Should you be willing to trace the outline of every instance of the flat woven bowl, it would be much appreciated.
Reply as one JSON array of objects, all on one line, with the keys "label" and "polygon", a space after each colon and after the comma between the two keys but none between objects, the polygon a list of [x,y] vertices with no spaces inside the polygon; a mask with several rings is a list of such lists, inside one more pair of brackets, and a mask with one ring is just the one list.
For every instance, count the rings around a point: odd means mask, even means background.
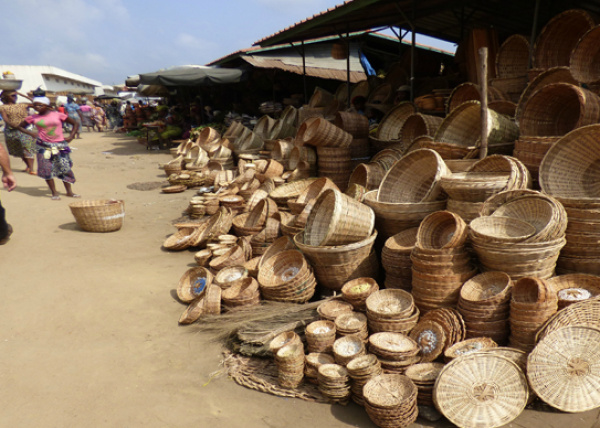
[{"label": "flat woven bowl", "polygon": [[460,298],[468,303],[491,304],[498,303],[510,299],[510,292],[513,284],[509,275],[503,272],[499,272],[489,271],[475,276],[463,284],[460,293]]},{"label": "flat woven bowl", "polygon": [[591,327],[575,326],[566,326],[546,335],[537,345],[528,357],[527,366],[527,374],[531,386],[534,391],[544,402],[562,411],[571,412],[582,412],[596,408],[600,406],[600,390],[598,386],[600,379],[600,330]]},{"label": "flat woven bowl", "polygon": [[202,267],[195,267],[187,270],[181,278],[180,278],[177,290],[177,295],[180,301],[188,303],[202,296],[206,288],[211,284],[213,277],[209,270]]},{"label": "flat woven bowl", "polygon": [[257,279],[261,287],[276,287],[290,282],[304,275],[308,268],[306,260],[300,251],[294,250],[286,250],[270,258],[260,267]]},{"label": "flat woven bowl", "polygon": [[296,198],[313,182],[317,180],[317,178],[310,178],[308,179],[300,180],[287,183],[277,187],[269,193],[269,197],[270,197],[280,206],[285,206],[288,199],[292,198]]},{"label": "flat woven bowl", "polygon": [[509,173],[488,172],[458,172],[442,178],[441,185],[450,198],[458,200],[473,202],[482,202],[490,196],[506,188],[510,177]]},{"label": "flat woven bowl", "polygon": [[600,188],[597,184],[600,179],[600,169],[596,168],[600,158],[600,125],[590,125],[573,130],[556,142],[547,152],[540,166],[539,181],[541,189],[546,193],[552,196],[571,200],[592,201],[600,197]]},{"label": "flat woven bowl", "polygon": [[559,310],[578,301],[590,299],[600,295],[600,277],[587,274],[569,274],[553,277],[545,282],[557,292]]},{"label": "flat woven bowl", "polygon": [[429,320],[422,320],[410,331],[410,337],[416,342],[420,349],[421,362],[431,362],[438,358],[442,353],[446,345],[447,340],[445,332],[442,326],[437,322]]},{"label": "flat woven bowl", "polygon": [[83,200],[69,204],[69,207],[77,223],[83,230],[91,232],[110,232],[119,230],[122,226],[125,214],[124,204],[124,200],[105,199],[103,200]]},{"label": "flat woven bowl", "polygon": [[366,301],[367,310],[383,318],[387,318],[408,317],[412,312],[414,308],[414,300],[412,295],[406,291],[398,289],[387,289],[383,290],[379,290],[369,296]]},{"label": "flat woven bowl", "polygon": [[528,398],[528,390],[527,379],[517,364],[502,356],[491,354],[478,354],[458,358],[445,366],[441,371],[435,383],[433,394],[433,400],[436,407],[445,417],[458,426],[467,427],[485,427],[492,428],[506,425],[519,416],[526,406]]},{"label": "flat woven bowl", "polygon": [[536,339],[541,340],[550,333],[566,326],[579,326],[590,327],[600,329],[600,300],[596,299],[591,299],[572,304],[550,317],[544,325],[538,331]]},{"label": "flat woven bowl", "polygon": [[497,242],[514,243],[522,241],[534,235],[536,231],[535,227],[529,223],[525,221],[509,217],[492,216],[474,218],[469,225],[469,230],[472,240],[476,242]]},{"label": "flat woven bowl", "polygon": [[417,388],[409,378],[403,375],[397,374],[382,374],[370,379],[363,388],[363,394],[366,401],[374,407],[383,408],[393,408],[403,406],[408,402],[416,400],[417,392]]},{"label": "flat woven bowl", "polygon": [[463,245],[467,238],[467,225],[461,217],[449,211],[438,211],[427,216],[421,223],[418,229],[416,240],[416,244],[421,250],[425,249],[438,250],[459,247]]},{"label": "flat woven bowl", "polygon": [[485,337],[476,338],[468,339],[458,342],[451,346],[447,348],[444,352],[444,357],[446,361],[450,361],[456,358],[464,356],[472,353],[497,347],[497,344],[491,339]]},{"label": "flat woven bowl", "polygon": [[333,299],[320,304],[317,308],[317,312],[322,319],[327,320],[334,321],[339,316],[343,314],[350,313],[353,311],[353,306],[349,303],[341,300]]},{"label": "flat woven bowl", "polygon": [[381,202],[402,203],[411,203],[435,201],[442,191],[440,183],[441,178],[451,173],[438,153],[429,149],[418,149],[397,160],[384,177],[377,193],[377,201]]}]

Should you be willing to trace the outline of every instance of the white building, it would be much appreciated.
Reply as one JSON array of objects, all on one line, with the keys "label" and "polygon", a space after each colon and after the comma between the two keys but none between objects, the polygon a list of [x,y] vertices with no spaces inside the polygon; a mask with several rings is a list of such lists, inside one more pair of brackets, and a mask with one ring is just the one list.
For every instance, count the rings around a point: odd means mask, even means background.
[{"label": "white building", "polygon": [[5,65],[0,65],[0,74],[9,71],[15,75],[15,79],[24,80],[20,92],[27,93],[40,87],[47,92],[71,92],[75,94],[94,94],[95,96],[104,95],[104,90],[101,82],[52,66]]}]

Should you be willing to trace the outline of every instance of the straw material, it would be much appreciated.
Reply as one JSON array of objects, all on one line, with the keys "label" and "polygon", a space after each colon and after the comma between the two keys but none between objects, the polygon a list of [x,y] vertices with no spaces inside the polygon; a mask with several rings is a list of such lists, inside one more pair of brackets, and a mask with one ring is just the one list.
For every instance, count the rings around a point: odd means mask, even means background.
[{"label": "straw material", "polygon": [[600,82],[600,74],[598,69],[594,67],[594,63],[600,52],[600,27],[597,26],[590,29],[584,34],[580,38],[570,55],[569,67],[574,78],[583,83],[594,84]]},{"label": "straw material", "polygon": [[315,203],[307,219],[304,236],[305,244],[312,246],[320,246],[343,245],[357,242],[371,236],[374,228],[375,214],[372,209],[364,205],[334,189],[326,189],[319,197]]},{"label": "straw material", "polygon": [[579,326],[600,329],[600,300],[596,298],[574,303],[559,311],[548,320],[539,330],[536,336],[537,341],[541,340],[549,334],[566,326]]},{"label": "straw material", "polygon": [[415,112],[414,106],[408,102],[402,102],[397,105],[387,112],[380,122],[376,132],[376,138],[383,141],[391,141],[400,139],[400,133],[402,126],[408,117]]},{"label": "straw material", "polygon": [[529,59],[529,41],[524,35],[515,34],[508,37],[501,45],[496,54],[496,75],[501,78],[516,77],[523,76],[527,74]]},{"label": "straw material", "polygon": [[553,83],[543,87],[531,95],[520,112],[519,121],[520,130],[524,135],[541,136],[562,136],[577,128],[596,123],[600,120],[600,97],[592,92],[569,83]]},{"label": "straw material", "polygon": [[103,200],[83,200],[69,204],[69,207],[79,227],[85,231],[94,232],[110,232],[119,230],[122,226],[125,214],[124,205],[124,201],[111,199]]},{"label": "straw material", "polygon": [[531,386],[537,395],[546,403],[560,410],[568,412],[582,412],[596,408],[600,406],[600,392],[598,388],[600,363],[600,330],[594,328],[578,326],[566,326],[547,335],[541,340],[528,357],[527,374]]},{"label": "straw material", "polygon": [[579,9],[571,9],[563,12],[553,17],[543,28],[536,40],[533,51],[533,67],[547,69],[552,67],[563,66],[568,66],[571,54],[577,43],[583,35],[595,25],[594,19],[587,11]]},{"label": "straw material", "polygon": [[547,284],[553,288],[557,293],[559,310],[574,303],[600,296],[600,277],[586,274],[568,274],[554,277],[548,280]]},{"label": "straw material", "polygon": [[364,138],[368,136],[369,132],[369,125],[367,117],[358,113],[350,112],[337,112],[333,123],[335,125],[351,135],[355,138]]},{"label": "straw material", "polygon": [[349,178],[349,182],[363,186],[368,191],[378,189],[385,174],[385,170],[379,163],[373,162],[363,163],[356,166]]},{"label": "straw material", "polygon": [[346,132],[340,128],[323,118],[316,118],[309,123],[302,134],[296,136],[296,142],[317,147],[331,147],[348,148],[352,141],[352,135]]},{"label": "straw material", "polygon": [[[440,125],[434,137],[434,141],[444,143],[448,143],[467,148],[474,147],[479,147],[481,135],[481,107],[479,101],[466,101],[453,109],[446,117]],[[511,142],[518,138],[519,133],[519,129],[515,123],[505,116],[499,114],[491,110],[488,113],[488,145],[491,146],[504,143]]]},{"label": "straw material", "polygon": [[529,223],[525,221],[510,217],[494,216],[480,217],[473,220],[469,225],[469,231],[471,238],[474,242],[487,243],[506,243],[506,244],[523,241],[528,238],[534,235],[536,231],[535,227]]},{"label": "straw material", "polygon": [[[462,104],[471,101],[481,101],[481,87],[475,83],[469,82],[465,82],[455,87],[452,91],[448,99],[447,106],[447,112],[449,114]],[[488,86],[488,101],[502,100],[507,99],[506,95],[492,86]]]},{"label": "straw material", "polygon": [[458,426],[471,427],[486,427],[491,428],[505,425],[516,419],[526,406],[528,398],[528,392],[527,379],[517,364],[502,356],[490,354],[478,354],[458,358],[445,366],[441,371],[435,383],[433,398],[436,407],[445,417]]},{"label": "straw material", "polygon": [[438,153],[428,149],[421,149],[410,153],[396,161],[384,177],[377,193],[377,201],[381,202],[404,203],[427,202],[436,200],[441,192],[440,179],[451,173]]},{"label": "straw material", "polygon": [[467,237],[467,225],[460,217],[455,214],[448,211],[439,211],[429,215],[424,219],[419,227],[416,239],[416,245],[421,249],[444,249],[462,246],[465,242]]},{"label": "straw material", "polygon": [[403,143],[410,144],[415,138],[423,136],[433,136],[442,122],[442,118],[437,116],[427,115],[419,113],[415,113],[408,117],[404,123],[400,132],[400,136]]}]

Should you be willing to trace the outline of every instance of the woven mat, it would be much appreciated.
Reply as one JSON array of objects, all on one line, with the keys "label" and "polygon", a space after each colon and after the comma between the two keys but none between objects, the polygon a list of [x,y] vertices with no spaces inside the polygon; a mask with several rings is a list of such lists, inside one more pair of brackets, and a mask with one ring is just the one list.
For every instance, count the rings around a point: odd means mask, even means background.
[{"label": "woven mat", "polygon": [[295,389],[290,389],[282,388],[278,383],[277,368],[274,361],[270,359],[255,358],[247,357],[229,352],[224,352],[224,359],[222,363],[228,375],[238,384],[248,388],[278,396],[285,397],[298,398],[307,401],[323,403],[329,403],[319,392],[316,385],[305,382]]}]

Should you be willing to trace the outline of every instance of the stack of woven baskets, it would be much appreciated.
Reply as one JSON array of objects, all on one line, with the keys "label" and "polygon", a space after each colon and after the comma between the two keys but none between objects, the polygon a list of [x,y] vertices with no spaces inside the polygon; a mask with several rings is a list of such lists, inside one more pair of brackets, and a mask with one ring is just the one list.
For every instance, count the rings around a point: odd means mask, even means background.
[{"label": "stack of woven baskets", "polygon": [[396,332],[380,332],[369,335],[369,352],[373,354],[378,358],[384,373],[395,373],[402,374],[407,367],[420,361],[419,353],[420,349],[416,342],[404,334]]},{"label": "stack of woven baskets", "polygon": [[426,149],[420,149],[410,153],[395,162],[386,174],[378,190],[369,192],[365,196],[364,202],[373,209],[376,215],[376,226],[381,236],[382,241],[406,229],[417,227],[426,216],[436,211],[443,210],[446,204],[446,200],[440,200],[442,189],[440,183],[442,177],[451,173],[440,156],[432,150]]},{"label": "stack of woven baskets", "polygon": [[358,113],[348,112],[337,112],[335,119],[333,123],[338,127],[352,136],[352,140],[349,147],[353,166],[354,165],[369,160],[370,153],[368,137],[369,133],[369,122],[367,117]]},{"label": "stack of woven baskets", "polygon": [[476,271],[471,262],[470,256],[465,247],[465,242],[467,238],[467,227],[465,223],[459,216],[448,211],[440,211],[430,215],[424,219],[419,228],[417,235],[417,240],[411,256],[412,263],[412,294],[419,309],[424,312],[439,308],[452,308],[457,304],[461,286],[470,278],[475,275]]},{"label": "stack of woven baskets", "polygon": [[368,325],[370,333],[383,332],[398,332],[408,334],[417,323],[419,318],[419,309],[415,306],[413,296],[404,290],[387,289],[377,291],[370,295],[366,301],[366,313],[368,321]]},{"label": "stack of woven baskets", "polygon": [[383,374],[374,377],[366,383],[363,389],[364,402],[367,413],[374,424],[380,427],[400,428],[410,426],[418,417],[417,398],[418,390],[414,383],[406,376],[399,374]]},{"label": "stack of woven baskets", "polygon": [[489,271],[476,276],[465,283],[461,289],[458,304],[458,309],[464,320],[467,331],[467,338],[482,337],[489,337],[499,344],[503,345],[507,343],[509,332],[509,309],[512,287],[512,280],[506,273]]},{"label": "stack of woven baskets", "polygon": [[316,285],[316,281],[313,275],[312,271],[302,253],[296,250],[286,250],[270,258],[259,268],[258,275],[258,279],[261,294],[265,300],[270,300],[286,302],[301,303],[307,302],[314,294]]},{"label": "stack of woven baskets", "polygon": [[441,178],[441,186],[448,196],[447,209],[461,216],[467,223],[479,216],[484,201],[493,195],[502,191],[524,189],[530,186],[530,176],[524,164],[512,157],[500,155],[491,155],[474,163],[466,172],[458,172]]},{"label": "stack of woven baskets", "polygon": [[375,355],[371,354],[367,354],[356,358],[349,362],[346,368],[351,379],[351,397],[354,402],[364,407],[363,390],[364,386],[370,379],[383,373],[381,366],[381,364]]},{"label": "stack of woven baskets", "polygon": [[532,191],[514,191],[501,193],[487,200],[482,210],[482,217],[476,218],[470,223],[469,232],[471,243],[479,261],[481,269],[505,272],[514,280],[526,276],[534,276],[545,279],[553,276],[560,250],[565,245],[566,213],[562,205],[554,198]]},{"label": "stack of woven baskets", "polygon": [[398,288],[410,291],[412,288],[412,262],[410,257],[416,243],[418,228],[411,228],[403,231],[387,239],[381,252],[381,262],[385,272],[385,288]]}]

